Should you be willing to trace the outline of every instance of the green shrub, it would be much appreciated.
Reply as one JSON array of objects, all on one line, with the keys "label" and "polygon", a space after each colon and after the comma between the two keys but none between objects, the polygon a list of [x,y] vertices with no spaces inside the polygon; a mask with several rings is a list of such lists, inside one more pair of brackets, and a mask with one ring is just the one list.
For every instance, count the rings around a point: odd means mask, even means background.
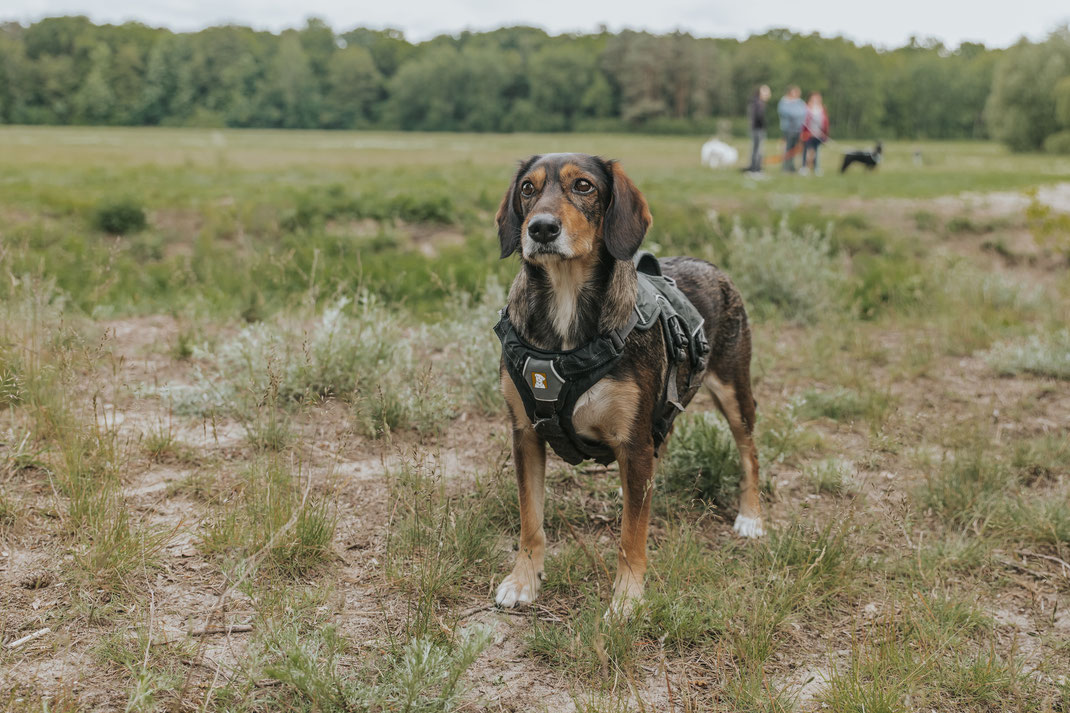
[{"label": "green shrub", "polygon": [[939,226],[939,220],[937,215],[927,210],[919,210],[914,213],[913,217],[917,230],[922,231],[936,231]]},{"label": "green shrub", "polygon": [[1044,141],[1044,150],[1049,153],[1060,154],[1066,155],[1070,153],[1070,130],[1063,130],[1050,135]]},{"label": "green shrub", "polygon": [[940,463],[935,472],[928,473],[918,493],[921,502],[946,519],[964,527],[978,519],[984,519],[992,513],[995,500],[1006,491],[1017,478],[1007,466],[984,451],[972,447],[959,450]]},{"label": "green shrub", "polygon": [[986,360],[1002,375],[1015,375],[1026,373],[1063,379],[1070,379],[1070,330],[1063,329],[1042,334],[1034,334],[1023,340],[999,343],[986,353]]},{"label": "green shrub", "polygon": [[466,293],[442,308],[452,319],[433,325],[405,326],[410,316],[399,310],[388,310],[366,293],[352,307],[345,297],[327,308],[309,325],[307,321],[277,319],[248,326],[209,354],[200,354],[193,385],[167,386],[159,392],[172,400],[177,413],[203,415],[220,412],[243,420],[251,440],[261,447],[280,448],[288,444],[287,420],[271,413],[271,409],[329,397],[353,403],[355,423],[365,435],[385,436],[401,428],[426,433],[439,431],[449,420],[471,407],[490,414],[502,408],[498,385],[499,346],[491,331],[504,298],[502,288],[492,281],[484,290],[484,299],[474,303]]},{"label": "green shrub", "polygon": [[798,231],[791,230],[785,216],[775,229],[744,229],[737,219],[725,240],[727,254],[726,267],[747,303],[760,314],[774,312],[797,322],[813,322],[838,303],[843,277],[834,257],[828,236],[815,228],[806,227]]},{"label": "green shrub", "polygon": [[842,422],[849,422],[859,418],[865,418],[879,421],[887,410],[890,400],[887,395],[869,391],[862,393],[855,390],[839,387],[824,391],[809,390],[803,394],[801,402],[795,412],[796,417],[804,421],[826,418]]},{"label": "green shrub", "polygon": [[853,302],[860,317],[864,319],[874,319],[885,313],[907,310],[922,304],[928,294],[929,284],[918,263],[901,255],[858,256],[855,262],[856,280],[852,291]]},{"label": "green shrub", "polygon": [[128,198],[108,199],[98,204],[93,215],[93,226],[103,232],[115,235],[126,235],[139,232],[147,227],[147,219],[144,209],[136,199]]},{"label": "green shrub", "polygon": [[734,503],[742,470],[737,448],[729,430],[720,415],[713,411],[694,415],[686,414],[678,418],[661,471],[665,492],[689,500],[698,499],[724,506]]}]

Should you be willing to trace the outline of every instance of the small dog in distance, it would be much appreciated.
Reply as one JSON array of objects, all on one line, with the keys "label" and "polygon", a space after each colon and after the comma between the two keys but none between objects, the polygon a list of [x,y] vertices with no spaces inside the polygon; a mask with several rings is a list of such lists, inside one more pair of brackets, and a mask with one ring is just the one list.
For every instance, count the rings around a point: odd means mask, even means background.
[{"label": "small dog in distance", "polygon": [[841,168],[841,173],[845,172],[852,163],[859,163],[867,167],[868,170],[873,170],[881,162],[883,149],[882,143],[878,141],[875,147],[872,151],[853,151],[845,154]]}]

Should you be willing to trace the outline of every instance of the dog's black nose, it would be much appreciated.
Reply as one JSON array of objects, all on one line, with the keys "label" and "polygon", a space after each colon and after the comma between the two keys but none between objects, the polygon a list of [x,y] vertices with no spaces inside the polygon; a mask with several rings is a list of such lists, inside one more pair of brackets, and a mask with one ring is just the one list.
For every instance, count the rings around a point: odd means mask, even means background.
[{"label": "dog's black nose", "polygon": [[561,222],[555,217],[548,214],[539,214],[534,216],[529,220],[528,227],[528,233],[533,240],[540,243],[548,243],[553,241],[560,235],[561,229]]}]

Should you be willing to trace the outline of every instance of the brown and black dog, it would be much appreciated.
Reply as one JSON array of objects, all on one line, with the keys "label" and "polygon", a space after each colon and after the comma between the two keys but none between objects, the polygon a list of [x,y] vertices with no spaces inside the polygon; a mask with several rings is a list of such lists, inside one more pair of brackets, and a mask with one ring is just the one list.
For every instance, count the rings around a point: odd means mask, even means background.
[{"label": "brown and black dog", "polygon": [[[616,162],[581,154],[554,154],[532,157],[522,163],[501,204],[496,217],[503,259],[520,250],[521,268],[510,289],[507,311],[522,339],[536,348],[555,351],[572,349],[627,323],[636,304],[637,274],[633,259],[652,220],[645,199]],[[625,613],[641,595],[647,561],[646,544],[655,465],[653,427],[654,409],[670,369],[662,330],[632,331],[619,364],[576,402],[572,419],[578,434],[610,446],[619,465],[623,498],[622,528],[612,610]],[[681,257],[662,260],[664,273],[672,278],[704,317],[704,329],[712,349],[704,381],[730,427],[743,461],[740,509],[733,529],[741,535],[754,538],[763,534],[758,487],[758,459],[752,436],[756,411],[750,383],[751,336],[742,299],[728,277],[716,267],[700,259]],[[521,522],[519,550],[513,570],[497,588],[496,603],[507,608],[535,599],[544,573],[545,538],[543,519],[546,443],[535,431],[503,362],[499,375],[512,424],[513,458],[517,474]],[[698,391],[698,382],[686,393],[688,365],[683,364],[677,377],[681,404],[686,405]]]}]

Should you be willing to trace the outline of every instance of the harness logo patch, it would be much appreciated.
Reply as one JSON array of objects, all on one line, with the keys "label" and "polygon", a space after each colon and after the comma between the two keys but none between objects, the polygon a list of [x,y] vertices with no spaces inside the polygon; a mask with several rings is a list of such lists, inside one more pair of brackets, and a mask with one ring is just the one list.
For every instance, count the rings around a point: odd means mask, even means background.
[{"label": "harness logo patch", "polygon": [[532,388],[544,390],[548,388],[547,383],[547,375],[544,373],[532,372],[531,376],[532,382]]}]

